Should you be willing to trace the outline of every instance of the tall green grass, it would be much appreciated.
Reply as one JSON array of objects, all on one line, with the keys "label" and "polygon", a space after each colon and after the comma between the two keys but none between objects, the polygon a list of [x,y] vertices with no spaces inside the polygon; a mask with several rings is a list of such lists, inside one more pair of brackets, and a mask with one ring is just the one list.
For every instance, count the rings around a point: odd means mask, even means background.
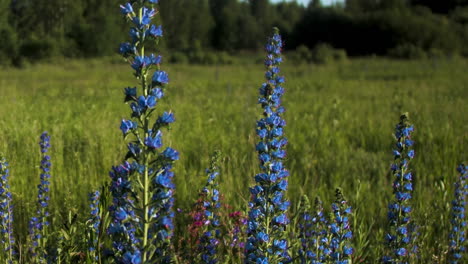
[{"label": "tall green grass", "polygon": [[[392,160],[392,133],[401,111],[408,111],[415,126],[416,156],[413,163],[415,175],[415,221],[420,224],[422,262],[443,257],[449,228],[449,209],[456,164],[468,158],[468,87],[467,60],[432,60],[405,62],[370,58],[323,66],[285,64],[282,68],[286,78],[284,102],[286,109],[286,134],[289,140],[287,167],[291,172],[289,194],[294,206],[302,194],[319,195],[327,202],[332,201],[334,187],[341,186],[356,214],[354,219],[356,258],[372,262],[378,259],[383,242],[383,234],[386,224],[387,204],[391,197],[391,177],[389,166]],[[10,161],[12,191],[14,196],[16,233],[19,242],[25,242],[27,232],[27,222],[32,213],[38,182],[40,156],[38,142],[40,133],[45,130],[51,134],[52,177],[51,196],[52,228],[59,228],[70,210],[83,218],[88,210],[86,194],[107,181],[110,167],[119,163],[126,151],[119,128],[121,118],[128,116],[129,108],[123,104],[123,88],[135,82],[126,65],[114,60],[82,60],[33,65],[22,69],[0,69],[0,149]],[[255,150],[255,121],[261,111],[256,103],[258,91],[263,79],[263,66],[254,64],[225,66],[203,66],[169,65],[166,70],[171,78],[163,108],[175,111],[177,121],[164,141],[180,151],[181,159],[176,166],[176,208],[189,209],[204,181],[204,170],[208,165],[209,155],[215,149],[223,150],[224,156],[219,188],[225,196],[224,201],[240,209],[246,208],[252,177],[259,171]],[[177,225],[179,234],[184,226]]]}]

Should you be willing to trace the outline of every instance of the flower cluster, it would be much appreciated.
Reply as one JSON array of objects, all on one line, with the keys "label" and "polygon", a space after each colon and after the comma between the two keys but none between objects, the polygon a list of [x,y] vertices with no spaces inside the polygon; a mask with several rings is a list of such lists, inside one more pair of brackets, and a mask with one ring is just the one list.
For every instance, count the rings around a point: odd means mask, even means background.
[{"label": "flower cluster", "polygon": [[[151,40],[157,42],[163,35],[162,26],[151,24],[158,11],[155,7],[157,0],[130,1],[121,6],[121,13],[127,18],[131,25],[130,32],[131,41],[120,44],[119,52],[129,63],[134,72],[135,77],[139,80],[139,87],[129,87],[124,90],[125,97],[124,101],[130,105],[131,115],[129,119],[122,120],[120,128],[125,138],[131,136],[132,140],[128,144],[128,152],[124,164],[114,168],[111,173],[112,183],[111,190],[113,197],[113,203],[111,207],[111,224],[110,231],[113,235],[114,252],[117,262],[130,263],[168,263],[172,260],[170,241],[173,235],[173,209],[174,200],[173,196],[175,188],[173,181],[174,173],[172,172],[173,162],[179,159],[179,152],[169,147],[162,151],[163,141],[163,134],[162,129],[175,121],[174,114],[166,111],[154,119],[153,114],[159,101],[164,97],[166,86],[169,81],[168,74],[159,68],[163,57],[152,54],[145,54],[145,43]],[[124,235],[118,234],[120,230],[125,230]]]},{"label": "flower cluster", "polygon": [[400,121],[396,126],[395,132],[396,144],[396,148],[393,152],[394,156],[394,162],[391,167],[394,178],[393,187],[393,192],[395,196],[395,201],[391,203],[388,208],[388,218],[390,226],[389,233],[386,234],[386,239],[388,250],[388,255],[383,258],[384,263],[409,263],[412,253],[416,250],[413,246],[414,240],[414,227],[410,218],[412,210],[410,203],[412,197],[413,189],[412,179],[413,175],[409,168],[410,161],[414,158],[415,153],[412,148],[414,144],[411,135],[414,130],[413,125],[409,122],[407,113],[400,116]]},{"label": "flower cluster", "polygon": [[5,159],[0,154],[0,243],[1,247],[0,252],[0,259],[7,261],[9,261],[4,263],[9,263],[13,260],[14,252],[13,246],[15,242],[13,235],[13,219],[12,196],[10,191],[10,187],[8,182],[9,174],[8,164]]},{"label": "flower cluster", "polygon": [[449,260],[451,264],[455,264],[459,263],[460,259],[462,258],[462,254],[466,251],[466,247],[464,246],[466,235],[466,226],[467,224],[465,216],[466,198],[468,190],[468,186],[466,180],[468,177],[468,166],[462,164],[456,169],[459,173],[459,177],[455,183],[455,198],[452,202],[452,208],[451,231],[449,235]]},{"label": "flower cluster", "polygon": [[29,230],[32,242],[30,250],[33,256],[39,259],[40,263],[44,262],[47,257],[46,246],[47,232],[47,228],[49,225],[48,219],[49,215],[48,208],[49,199],[50,172],[51,164],[49,155],[47,154],[50,147],[50,137],[47,132],[43,132],[40,137],[40,142],[39,144],[41,149],[42,157],[40,168],[41,170],[40,179],[40,183],[38,186],[37,209],[36,216],[32,217],[29,224]]},{"label": "flower cluster", "polygon": [[285,110],[281,105],[281,98],[284,92],[282,85],[285,78],[279,75],[279,65],[282,61],[281,52],[282,40],[276,28],[273,35],[266,44],[267,57],[265,63],[267,70],[265,76],[268,81],[261,86],[259,102],[263,109],[263,117],[257,123],[257,134],[261,140],[256,147],[260,163],[261,172],[255,176],[256,185],[250,189],[251,195],[251,200],[249,204],[248,237],[245,253],[246,263],[269,263],[286,262],[290,260],[287,243],[284,232],[289,221],[286,212],[290,203],[284,198],[288,183],[287,179],[289,172],[284,168],[283,161],[286,155],[285,147],[287,141],[283,134],[283,128],[286,122],[281,117]]},{"label": "flower cluster", "polygon": [[[112,203],[109,209],[111,220],[111,222],[107,231],[112,236],[112,245],[114,249],[113,253],[117,262],[128,263],[141,263],[141,252],[137,246],[139,242],[135,235],[136,231],[134,220],[135,213],[133,209],[134,207],[134,199],[131,188],[131,183],[129,180],[130,175],[135,172],[135,166],[125,161],[123,164],[113,167],[110,173],[111,181],[110,190],[112,197]],[[125,259],[133,260],[130,262],[125,262]]]},{"label": "flower cluster", "polygon": [[221,205],[220,202],[220,196],[218,188],[217,178],[219,175],[218,161],[221,153],[217,150],[212,157],[211,167],[207,169],[208,179],[206,184],[201,192],[202,204],[204,211],[201,231],[201,235],[198,246],[198,259],[199,263],[213,264],[218,262],[217,256],[216,256],[219,243],[220,231],[220,224],[219,209]]},{"label": "flower cluster", "polygon": [[233,253],[234,253],[234,255],[237,253],[242,252],[245,247],[244,239],[243,239],[245,235],[245,228],[247,224],[247,219],[241,211],[236,211],[229,213],[228,216],[231,228],[228,233],[229,240],[228,245]]},{"label": "flower cluster", "polygon": [[351,207],[347,203],[340,189],[336,189],[336,199],[332,206],[332,220],[329,226],[329,233],[330,239],[329,241],[330,257],[333,263],[342,264],[346,264],[351,263],[351,254],[353,253],[353,249],[350,245],[350,241],[352,237],[352,232],[350,227],[349,218],[351,214]]},{"label": "flower cluster", "polygon": [[315,200],[315,210],[313,214],[310,213],[311,206],[308,198],[305,194],[301,199],[301,203],[299,209],[300,210],[298,222],[300,246],[299,253],[299,259],[301,264],[312,263],[318,264],[320,263],[324,263],[330,254],[330,250],[328,246],[327,229],[328,223],[323,210],[323,205],[321,201],[318,197]]}]

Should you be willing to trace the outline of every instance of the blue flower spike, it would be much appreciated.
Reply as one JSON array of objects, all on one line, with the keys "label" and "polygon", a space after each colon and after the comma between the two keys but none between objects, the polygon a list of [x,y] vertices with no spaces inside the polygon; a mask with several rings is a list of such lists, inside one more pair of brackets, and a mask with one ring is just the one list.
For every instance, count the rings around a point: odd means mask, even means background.
[{"label": "blue flower spike", "polygon": [[288,244],[286,238],[285,231],[289,221],[287,214],[289,203],[285,196],[287,188],[289,173],[283,165],[283,160],[285,156],[285,146],[287,142],[283,129],[285,122],[282,116],[284,109],[281,105],[281,100],[284,90],[281,86],[285,78],[279,75],[279,65],[281,61],[281,50],[283,46],[279,30],[275,28],[272,37],[268,39],[266,46],[267,57],[265,61],[266,71],[266,81],[261,87],[259,101],[263,109],[263,116],[257,123],[257,133],[259,140],[256,149],[258,153],[261,173],[255,175],[255,186],[251,188],[251,199],[249,204],[248,227],[247,233],[248,237],[245,249],[245,263],[282,263],[289,262],[291,258],[288,252]]},{"label": "blue flower spike", "polygon": [[329,240],[329,245],[330,253],[329,258],[335,263],[346,264],[351,263],[351,258],[353,253],[353,249],[351,245],[351,240],[353,235],[350,224],[351,208],[348,204],[342,193],[341,189],[337,188],[335,194],[336,199],[332,206],[332,213],[329,226],[328,227],[329,231],[328,231],[330,239]]},{"label": "blue flower spike", "polygon": [[6,264],[7,263],[13,263],[14,258],[15,254],[13,246],[14,246],[15,242],[13,235],[13,216],[12,195],[10,190],[9,179],[9,171],[8,167],[9,165],[4,157],[0,153],[0,248],[0,259],[4,260]]},{"label": "blue flower spike", "polygon": [[88,195],[90,203],[90,216],[89,221],[91,230],[89,240],[88,239],[89,246],[88,250],[89,250],[88,256],[90,261],[100,262],[100,241],[99,239],[101,235],[100,233],[101,219],[100,201],[101,197],[101,192],[96,190],[96,191],[92,192]]},{"label": "blue flower spike", "polygon": [[110,174],[111,180],[110,192],[113,198],[109,209],[111,222],[107,231],[110,235],[113,242],[112,255],[116,263],[173,263],[173,253],[171,242],[174,231],[173,195],[175,191],[173,165],[180,157],[179,152],[171,147],[163,147],[163,128],[167,127],[176,120],[173,111],[162,111],[158,114],[159,101],[163,99],[169,80],[168,74],[161,69],[162,57],[158,55],[145,53],[145,45],[158,43],[163,34],[162,26],[152,23],[158,13],[157,0],[140,0],[127,3],[120,6],[121,12],[130,24],[130,39],[120,45],[119,52],[129,64],[138,82],[138,86],[125,88],[124,93],[124,102],[128,103],[131,111],[130,117],[122,120],[120,124],[120,129],[127,143],[128,152],[123,163],[113,168]]},{"label": "blue flower spike", "polygon": [[221,151],[215,151],[211,157],[211,163],[210,168],[206,170],[208,178],[205,187],[202,189],[200,194],[203,208],[204,208],[203,223],[201,230],[201,235],[198,246],[198,263],[214,264],[218,262],[218,250],[220,243],[220,236],[221,232],[220,227],[220,209],[221,205],[220,200],[220,193],[218,187],[218,177],[220,173],[219,163],[221,155]]},{"label": "blue flower spike", "polygon": [[45,262],[47,258],[47,253],[46,246],[49,222],[49,216],[48,207],[49,201],[50,171],[51,167],[50,156],[47,154],[50,147],[50,137],[47,132],[43,132],[40,137],[40,148],[42,155],[41,163],[40,167],[41,171],[40,178],[40,184],[38,185],[37,208],[36,215],[32,217],[29,223],[29,230],[32,243],[29,250],[34,258],[41,263]]},{"label": "blue flower spike", "polygon": [[394,135],[396,140],[395,149],[393,150],[394,158],[394,162],[390,168],[394,178],[393,187],[394,201],[389,204],[388,209],[389,231],[385,236],[387,253],[382,260],[385,263],[411,263],[411,259],[417,254],[417,247],[415,243],[417,233],[416,227],[411,218],[412,209],[411,202],[413,194],[413,175],[409,167],[411,160],[415,157],[415,153],[413,149],[414,143],[412,136],[415,127],[409,121],[408,113],[403,113],[400,118],[400,122],[396,126]]},{"label": "blue flower spike", "polygon": [[307,196],[303,194],[299,208],[298,221],[299,238],[300,246],[298,254],[300,264],[315,263],[317,264],[324,263],[330,254],[328,243],[328,230],[327,232],[328,222],[324,213],[322,202],[318,196],[315,200],[315,208],[313,212],[311,212],[311,206]]},{"label": "blue flower spike", "polygon": [[454,200],[452,201],[451,218],[451,229],[449,235],[449,264],[455,264],[462,263],[461,260],[466,250],[465,242],[466,238],[467,230],[466,211],[466,198],[468,190],[468,186],[466,181],[468,177],[468,165],[460,164],[457,169],[459,175],[455,183]]}]

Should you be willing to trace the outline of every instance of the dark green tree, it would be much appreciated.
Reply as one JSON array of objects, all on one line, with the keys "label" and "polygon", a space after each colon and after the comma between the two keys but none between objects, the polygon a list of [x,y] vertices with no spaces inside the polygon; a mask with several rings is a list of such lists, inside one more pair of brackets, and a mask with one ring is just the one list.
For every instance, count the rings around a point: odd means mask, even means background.
[{"label": "dark green tree", "polygon": [[309,10],[311,8],[319,8],[323,7],[321,0],[313,0],[309,2],[308,6]]},{"label": "dark green tree", "polygon": [[210,7],[211,13],[215,22],[215,26],[213,32],[213,46],[218,49],[225,50],[233,50],[236,48],[240,36],[237,35],[238,31],[238,26],[237,22],[239,17],[240,5],[237,0],[209,0]]},{"label": "dark green tree", "polygon": [[359,12],[365,12],[372,11],[376,9],[380,1],[376,0],[346,0],[345,3],[345,7],[346,11],[354,13]]},{"label": "dark green tree", "polygon": [[208,0],[173,0],[169,1],[162,1],[160,6],[161,8],[161,14],[165,33],[169,47],[179,50],[189,50],[193,49],[193,45],[197,43],[204,48],[210,48],[211,46],[212,32],[214,28],[214,21],[210,11]]},{"label": "dark green tree", "polygon": [[15,32],[11,26],[9,22],[10,12],[8,12],[11,4],[11,0],[0,0],[0,39],[2,40],[2,44],[0,46],[0,64],[10,64],[16,55],[17,51],[16,47],[17,41]]}]

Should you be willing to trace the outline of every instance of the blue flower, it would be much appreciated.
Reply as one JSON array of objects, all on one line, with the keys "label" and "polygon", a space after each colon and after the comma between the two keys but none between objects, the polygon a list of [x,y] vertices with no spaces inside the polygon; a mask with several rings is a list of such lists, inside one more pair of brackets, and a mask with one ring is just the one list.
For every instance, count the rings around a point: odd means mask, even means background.
[{"label": "blue flower", "polygon": [[163,35],[163,32],[161,24],[160,26],[151,25],[150,29],[148,31],[148,35],[149,35],[155,38],[160,37],[164,36]]},{"label": "blue flower", "polygon": [[147,97],[146,97],[142,95],[138,98],[138,105],[140,108],[141,109],[145,110],[148,108],[153,108],[155,107],[157,102],[156,101],[156,97],[151,95],[150,95]]},{"label": "blue flower", "polygon": [[158,88],[153,88],[155,89],[152,89],[150,93],[153,96],[157,98],[155,99],[161,99],[164,95],[164,93],[162,89]]},{"label": "blue flower", "polygon": [[134,103],[131,103],[130,107],[132,111],[132,117],[137,117],[137,118],[141,116],[145,110],[144,108],[140,107],[141,106],[137,103],[133,102]]},{"label": "blue flower", "polygon": [[168,74],[166,72],[162,71],[156,71],[153,75],[152,80],[155,85],[163,85],[168,83],[169,81]]},{"label": "blue flower", "polygon": [[133,17],[132,21],[135,25],[137,28],[142,29],[150,24],[152,18],[156,13],[154,9],[149,9],[145,7],[144,6],[142,10],[142,14],[141,18],[139,17]]},{"label": "blue flower", "polygon": [[139,56],[135,56],[133,63],[132,62],[131,66],[137,73],[137,74],[141,73],[142,69],[147,67],[151,65],[152,62],[150,57],[144,56],[145,57]]},{"label": "blue flower", "polygon": [[136,122],[129,120],[122,120],[120,128],[123,134],[124,135],[125,135],[130,131],[136,129],[138,126]]},{"label": "blue flower", "polygon": [[125,43],[121,43],[119,47],[119,53],[125,57],[125,58],[136,54],[136,47],[133,45],[127,42]]},{"label": "blue flower", "polygon": [[136,87],[130,88],[132,87],[128,87],[124,89],[125,98],[124,102],[132,101],[136,100],[137,93],[137,89]]},{"label": "blue flower", "polygon": [[148,59],[151,65],[158,65],[160,64],[162,60],[162,56],[160,55],[156,56],[153,54],[151,54]]},{"label": "blue flower", "polygon": [[127,15],[134,12],[131,3],[127,3],[123,5],[120,5],[121,11],[122,14]]},{"label": "blue flower", "polygon": [[179,153],[175,150],[169,147],[167,148],[166,148],[162,154],[165,157],[173,161],[178,160],[179,160]]},{"label": "blue flower", "polygon": [[128,251],[124,254],[123,259],[123,263],[126,264],[139,264],[142,262],[141,259],[141,255],[140,251],[137,251],[133,253],[129,251]]},{"label": "blue flower", "polygon": [[127,212],[121,207],[119,207],[115,212],[115,218],[119,221],[123,221],[127,219]]},{"label": "blue flower", "polygon": [[154,133],[150,132],[148,136],[148,137],[145,138],[145,145],[149,147],[149,148],[156,149],[160,148],[162,145],[162,135],[161,131],[158,130],[156,134],[153,136],[152,134]]},{"label": "blue flower", "polygon": [[174,114],[172,113],[164,112],[163,115],[158,118],[157,123],[161,125],[167,125],[173,123],[175,120]]},{"label": "blue flower", "polygon": [[142,152],[141,148],[136,144],[130,143],[128,145],[129,152],[133,155],[133,157],[137,158],[141,153]]},{"label": "blue flower", "polygon": [[260,232],[257,235],[257,239],[258,237],[259,241],[263,242],[267,242],[269,241],[269,237],[268,234],[264,233],[265,232]]},{"label": "blue flower", "polygon": [[406,256],[407,254],[407,249],[403,248],[400,248],[396,250],[396,255],[401,256]]},{"label": "blue flower", "polygon": [[[140,31],[136,28],[131,28],[129,32],[129,34],[132,39],[133,44],[137,44],[135,43],[139,42],[141,34]],[[142,35],[143,39],[144,38],[146,34],[145,34],[146,32],[145,31]]]}]

